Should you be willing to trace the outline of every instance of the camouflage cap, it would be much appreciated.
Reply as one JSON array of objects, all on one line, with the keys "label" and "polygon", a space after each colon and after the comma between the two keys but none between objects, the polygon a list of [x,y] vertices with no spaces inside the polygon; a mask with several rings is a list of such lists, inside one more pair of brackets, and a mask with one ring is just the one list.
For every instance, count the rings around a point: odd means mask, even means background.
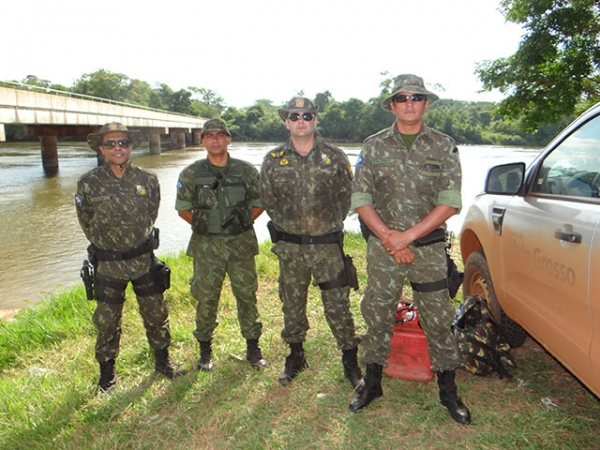
[{"label": "camouflage cap", "polygon": [[142,141],[142,133],[138,130],[128,130],[126,126],[117,122],[111,122],[101,127],[98,132],[89,134],[87,137],[87,142],[91,149],[98,151],[103,140],[105,134],[113,132],[121,132],[127,135],[127,137],[131,140],[134,149],[140,145]]},{"label": "camouflage cap", "polygon": [[410,74],[403,74],[398,76],[394,80],[394,85],[392,90],[392,94],[382,100],[381,105],[382,109],[390,112],[390,104],[393,98],[397,93],[402,92],[423,94],[427,95],[427,99],[431,103],[439,99],[437,95],[429,91],[425,88],[423,78]]},{"label": "camouflage cap", "polygon": [[282,120],[285,121],[287,117],[290,112],[298,111],[302,111],[309,112],[316,114],[318,111],[319,107],[313,103],[310,99],[302,97],[296,97],[289,101],[286,108],[281,108],[277,110]]},{"label": "camouflage cap", "polygon": [[205,122],[202,128],[201,133],[201,137],[208,131],[223,131],[230,136],[232,136],[225,122],[218,118],[214,118]]}]

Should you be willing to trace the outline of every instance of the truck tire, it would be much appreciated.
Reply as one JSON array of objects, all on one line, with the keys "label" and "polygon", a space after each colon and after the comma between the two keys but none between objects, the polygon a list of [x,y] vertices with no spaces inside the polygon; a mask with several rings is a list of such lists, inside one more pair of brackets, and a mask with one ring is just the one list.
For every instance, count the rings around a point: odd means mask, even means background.
[{"label": "truck tire", "polygon": [[482,251],[475,251],[470,254],[465,262],[464,273],[463,290],[464,298],[473,295],[480,296],[486,299],[491,312],[499,327],[499,331],[511,348],[520,347],[524,342],[527,336],[527,332],[519,325],[511,319],[505,314],[497,300],[485,255]]}]

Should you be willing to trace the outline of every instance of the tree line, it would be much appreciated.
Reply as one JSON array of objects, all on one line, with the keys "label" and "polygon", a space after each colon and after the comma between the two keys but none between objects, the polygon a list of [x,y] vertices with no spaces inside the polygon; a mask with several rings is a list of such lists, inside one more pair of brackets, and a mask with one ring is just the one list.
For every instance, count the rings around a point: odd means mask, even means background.
[{"label": "tree line", "polygon": [[[152,86],[147,82],[105,70],[98,71],[84,75],[68,87],[31,75],[17,82],[33,88],[50,89],[107,99],[151,108],[208,118],[220,117],[227,123],[236,141],[276,142],[285,140],[289,134],[276,111],[284,105],[275,105],[270,99],[257,99],[252,106],[240,108],[226,105],[222,97],[210,89],[193,87],[175,90],[163,82]],[[543,146],[554,136],[563,124],[541,126],[534,132],[523,131],[519,121],[501,116],[496,111],[496,104],[492,102],[473,102],[443,99],[432,103],[426,117],[427,124],[451,136],[460,144],[487,145]],[[380,108],[381,100],[390,94],[393,79],[387,78],[381,83],[379,95],[366,101],[355,98],[338,102],[330,91],[319,93],[312,99],[319,107],[318,129],[322,136],[334,142],[361,142],[367,137],[392,124],[394,116]],[[23,126],[6,124],[7,140],[28,140]],[[303,91],[295,94],[303,97]]]}]

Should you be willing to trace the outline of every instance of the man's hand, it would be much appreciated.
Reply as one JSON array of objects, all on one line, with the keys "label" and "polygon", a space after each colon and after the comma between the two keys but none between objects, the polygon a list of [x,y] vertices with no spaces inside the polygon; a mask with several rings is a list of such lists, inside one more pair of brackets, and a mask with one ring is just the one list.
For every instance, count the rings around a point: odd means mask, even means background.
[{"label": "man's hand", "polygon": [[408,233],[395,230],[390,230],[384,237],[381,242],[384,247],[388,252],[395,259],[398,264],[408,264],[414,262],[414,254],[408,246],[412,241]]}]

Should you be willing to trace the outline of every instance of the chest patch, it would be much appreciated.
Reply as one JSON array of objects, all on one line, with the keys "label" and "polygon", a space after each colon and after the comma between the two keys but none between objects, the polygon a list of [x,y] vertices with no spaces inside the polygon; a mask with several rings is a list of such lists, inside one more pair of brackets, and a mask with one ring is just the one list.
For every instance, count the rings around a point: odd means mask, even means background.
[{"label": "chest patch", "polygon": [[147,194],[147,190],[145,186],[139,184],[135,186],[135,190],[136,194],[142,196],[146,196]]}]

